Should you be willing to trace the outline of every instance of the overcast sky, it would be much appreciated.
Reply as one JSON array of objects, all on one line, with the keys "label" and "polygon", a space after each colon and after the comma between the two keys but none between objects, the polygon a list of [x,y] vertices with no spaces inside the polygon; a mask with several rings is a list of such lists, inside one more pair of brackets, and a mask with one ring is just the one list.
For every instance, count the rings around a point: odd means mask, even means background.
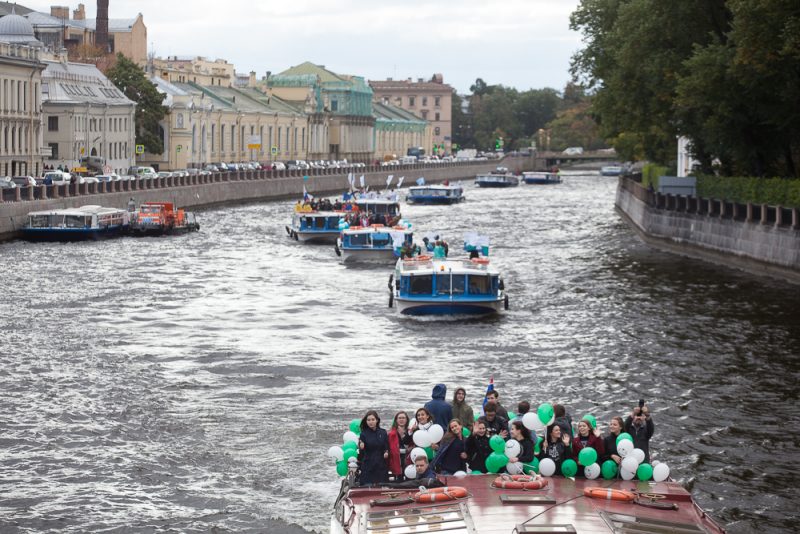
[{"label": "overcast sky", "polygon": [[[279,2],[228,1],[110,0],[110,18],[130,18],[141,12],[148,30],[148,50],[162,57],[173,55],[223,58],[234,64],[238,72],[256,71],[259,78],[267,71],[276,73],[305,61],[321,64],[338,73],[360,75],[370,79],[430,78],[434,72],[443,73],[445,81],[464,94],[479,76],[489,84],[501,84],[522,90],[551,87],[561,90],[569,79],[569,58],[580,47],[580,35],[569,30],[569,16],[580,0],[372,0],[294,0]],[[30,8],[49,13],[49,5],[68,5],[60,0],[40,1],[19,2]],[[89,19],[96,16],[96,1],[84,1]],[[69,2],[70,10],[78,6]]]}]

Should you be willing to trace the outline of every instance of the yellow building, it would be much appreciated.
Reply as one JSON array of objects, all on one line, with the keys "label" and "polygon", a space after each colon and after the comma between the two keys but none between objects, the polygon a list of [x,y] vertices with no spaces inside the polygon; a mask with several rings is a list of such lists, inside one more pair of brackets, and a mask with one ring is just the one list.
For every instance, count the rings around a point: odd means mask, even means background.
[{"label": "yellow building", "polygon": [[374,139],[375,150],[373,160],[382,161],[399,158],[406,155],[409,148],[431,146],[432,142],[430,124],[411,113],[398,107],[375,101],[373,105],[373,114],[375,118]]},{"label": "yellow building", "polygon": [[161,78],[172,83],[193,83],[204,86],[216,86],[231,87],[235,79],[235,70],[233,65],[222,59],[209,60],[201,56],[187,57],[171,56],[164,59],[160,58],[154,58],[151,63],[151,71]]}]

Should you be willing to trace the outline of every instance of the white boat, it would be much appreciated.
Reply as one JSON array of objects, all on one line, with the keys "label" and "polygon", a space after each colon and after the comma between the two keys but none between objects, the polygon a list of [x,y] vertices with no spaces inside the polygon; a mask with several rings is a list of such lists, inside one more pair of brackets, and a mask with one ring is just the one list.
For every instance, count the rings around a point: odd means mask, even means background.
[{"label": "white boat", "polygon": [[398,260],[389,284],[390,294],[389,304],[405,315],[453,315],[458,314],[479,315],[495,313],[508,308],[508,298],[498,269],[490,263],[488,258],[460,259],[435,258],[427,255]]},{"label": "white boat", "polygon": [[411,245],[413,241],[413,231],[404,226],[389,227],[382,225],[374,225],[366,227],[351,227],[342,230],[335,246],[336,253],[340,256],[343,263],[362,262],[391,263],[399,257],[399,250],[404,243]]},{"label": "white boat", "polygon": [[513,187],[519,185],[519,178],[508,170],[506,167],[497,167],[495,170],[489,173],[479,174],[476,177],[475,184],[481,187]]},{"label": "white boat", "polygon": [[612,165],[608,166],[603,166],[600,171],[601,176],[618,176],[622,174],[623,170],[622,166],[616,165]]},{"label": "white boat", "polygon": [[328,211],[310,211],[308,212],[295,212],[293,215],[291,225],[286,226],[287,234],[294,240],[306,242],[314,242],[335,243],[339,235],[340,231],[339,227],[341,218],[345,215],[344,212]]},{"label": "white boat", "polygon": [[86,205],[76,208],[72,208],[30,212],[27,217],[26,223],[22,231],[24,239],[50,241],[65,241],[88,240],[120,236],[129,229],[129,214],[126,210],[104,207],[97,205]]},{"label": "white boat", "polygon": [[561,183],[561,176],[557,173],[551,172],[531,171],[521,173],[526,184],[538,184],[543,185]]},{"label": "white boat", "polygon": [[463,188],[459,185],[420,185],[410,187],[409,192],[406,198],[406,202],[418,204],[452,204],[460,202],[464,199],[463,192]]}]

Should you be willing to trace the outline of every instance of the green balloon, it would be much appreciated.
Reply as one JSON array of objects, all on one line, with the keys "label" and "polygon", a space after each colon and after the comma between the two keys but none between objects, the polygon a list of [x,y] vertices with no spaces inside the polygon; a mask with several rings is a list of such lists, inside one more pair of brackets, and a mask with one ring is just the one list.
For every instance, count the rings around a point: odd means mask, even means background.
[{"label": "green balloon", "polygon": [[539,458],[534,458],[532,462],[528,464],[523,464],[523,472],[526,474],[534,473],[538,474],[539,470]]},{"label": "green balloon", "polygon": [[344,451],[343,457],[343,461],[345,461],[345,462],[350,458],[357,457],[358,453],[355,449],[349,449]]},{"label": "green balloon", "polygon": [[426,451],[426,455],[429,461],[432,461],[434,457],[434,452],[432,447],[430,446],[426,447],[423,449]]},{"label": "green balloon", "polygon": [[514,412],[508,411],[508,420],[511,421],[515,419],[516,418],[516,414]]},{"label": "green balloon", "polygon": [[349,425],[349,430],[355,433],[360,433],[360,420],[358,419],[352,419]]},{"label": "green balloon", "polygon": [[474,413],[474,421],[476,421],[480,418],[480,414],[476,413],[475,415]]},{"label": "green balloon", "polygon": [[465,427],[462,427],[462,433],[463,437],[467,437],[470,435],[470,431]]},{"label": "green balloon", "polygon": [[633,438],[632,437],[629,433],[625,432],[621,433],[620,433],[616,440],[616,444],[618,445],[622,440],[627,439],[633,442]]},{"label": "green balloon", "polygon": [[574,477],[577,473],[578,467],[575,461],[571,459],[566,459],[562,464],[561,469],[563,476],[568,477]]},{"label": "green balloon", "polygon": [[583,416],[583,419],[589,421],[592,428],[596,429],[597,426],[596,419],[592,414],[588,414]]},{"label": "green balloon", "polygon": [[639,465],[636,473],[637,477],[640,481],[647,481],[651,479],[653,474],[653,469],[651,465],[647,463],[643,463]]},{"label": "green balloon", "polygon": [[553,417],[554,415],[554,410],[552,405],[548,403],[543,403],[538,407],[537,412],[538,417],[540,421],[543,425],[548,425]]},{"label": "green balloon", "polygon": [[343,451],[352,450],[357,450],[358,446],[356,442],[352,441],[347,441],[349,442],[345,442],[342,446]]},{"label": "green balloon", "polygon": [[495,435],[490,438],[489,444],[492,450],[497,453],[503,453],[505,450],[505,440],[499,435]]},{"label": "green balloon", "polygon": [[344,461],[338,461],[336,464],[336,471],[339,476],[346,476],[348,472],[348,466],[347,461],[343,460]]},{"label": "green balloon", "polygon": [[540,451],[540,446],[543,441],[543,438],[537,436],[537,438],[534,449],[535,454],[538,454]]},{"label": "green balloon", "polygon": [[485,462],[486,466],[488,472],[492,473],[496,473],[505,466],[508,462],[508,458],[503,454],[496,452],[492,452],[487,458]]},{"label": "green balloon", "polygon": [[601,472],[604,479],[610,480],[616,477],[618,472],[618,465],[612,460],[607,460],[602,464],[601,468]]},{"label": "green balloon", "polygon": [[594,464],[597,460],[597,453],[595,449],[591,447],[584,447],[579,453],[579,464],[585,467]]},{"label": "green balloon", "polygon": [[483,473],[481,471],[477,470],[473,470],[469,473],[472,475],[482,475]]}]

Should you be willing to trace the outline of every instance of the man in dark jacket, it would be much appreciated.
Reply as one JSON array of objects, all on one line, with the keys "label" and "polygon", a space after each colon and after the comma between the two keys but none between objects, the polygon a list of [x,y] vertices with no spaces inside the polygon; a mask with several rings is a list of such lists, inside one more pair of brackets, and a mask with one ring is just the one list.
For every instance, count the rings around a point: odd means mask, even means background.
[{"label": "man in dark jacket", "polygon": [[433,388],[432,395],[432,399],[423,406],[434,416],[434,423],[439,425],[446,431],[452,418],[452,408],[449,403],[445,401],[446,391],[446,386],[443,384],[438,384]]},{"label": "man in dark jacket", "polygon": [[633,442],[635,447],[641,449],[645,454],[645,458],[643,463],[650,463],[649,448],[649,442],[654,432],[654,424],[652,420],[647,406],[638,407],[638,405],[626,419],[625,424],[625,431],[633,437]]},{"label": "man in dark jacket", "polygon": [[484,407],[484,416],[478,419],[486,425],[486,432],[489,437],[497,434],[506,439],[508,436],[508,420],[497,414],[497,408],[494,402],[489,401]]}]

